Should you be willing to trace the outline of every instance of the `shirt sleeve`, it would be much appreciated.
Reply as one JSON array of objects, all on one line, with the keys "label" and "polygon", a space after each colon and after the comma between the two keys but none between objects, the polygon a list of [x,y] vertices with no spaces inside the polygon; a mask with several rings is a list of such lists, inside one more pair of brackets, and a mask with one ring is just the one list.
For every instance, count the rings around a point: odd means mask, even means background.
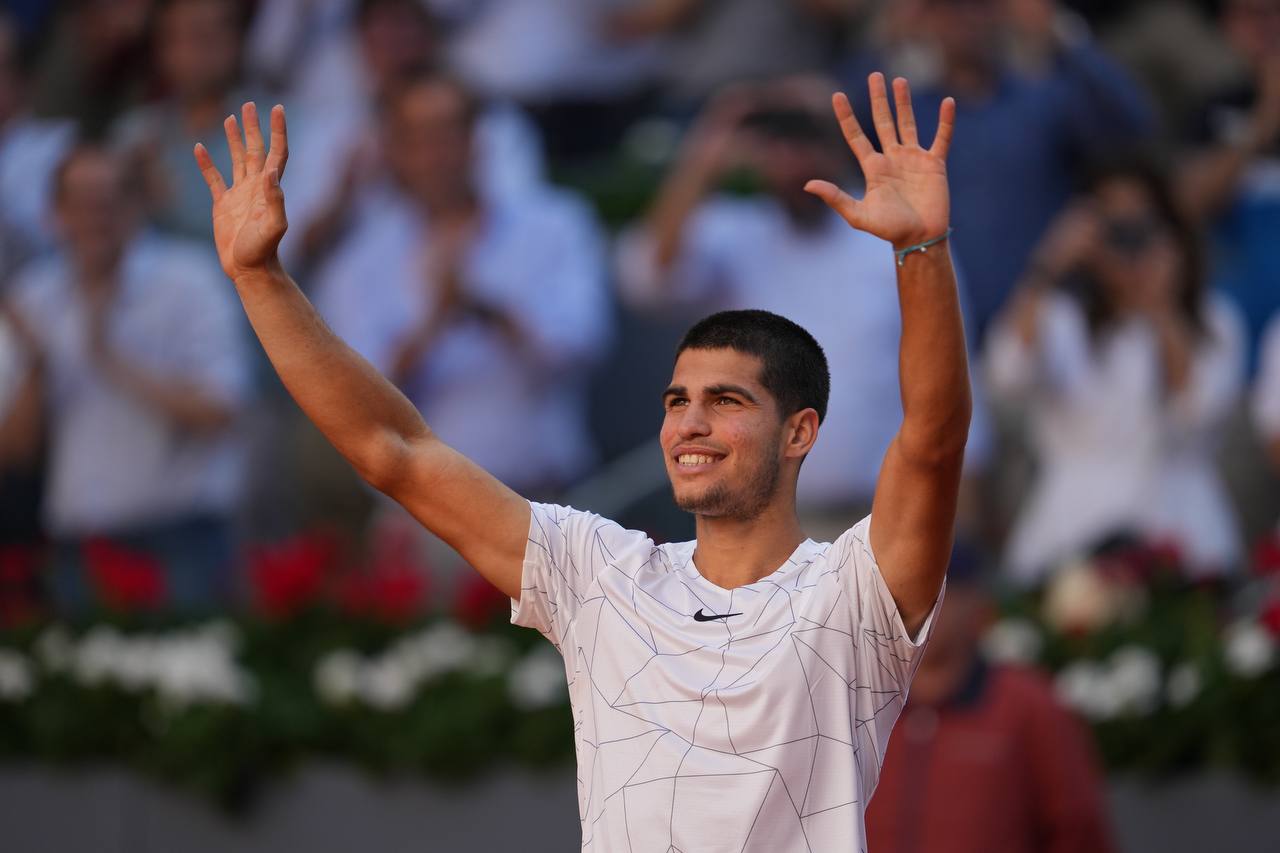
[{"label": "shirt sleeve", "polygon": [[1227,417],[1239,399],[1244,384],[1246,336],[1244,323],[1235,307],[1225,299],[1214,298],[1207,307],[1206,313],[1208,329],[1205,338],[1198,345],[1192,359],[1190,374],[1185,387],[1169,401],[1174,428],[1185,434],[1194,434],[1211,431]]},{"label": "shirt sleeve", "polygon": [[564,642],[601,566],[620,549],[619,537],[638,537],[644,535],[627,531],[615,523],[597,515],[563,506],[530,502],[531,518],[523,567],[520,598],[511,600],[511,620],[513,624],[538,630],[560,650]]},{"label": "shirt sleeve", "polygon": [[862,763],[864,791],[874,790],[892,728],[905,703],[911,681],[922,657],[943,597],[945,582],[927,618],[914,638],[909,634],[872,551],[869,538],[870,520],[869,515],[839,537],[832,546],[833,564],[840,567],[841,577],[851,610],[857,670],[856,723],[860,733],[875,749],[876,761]]}]

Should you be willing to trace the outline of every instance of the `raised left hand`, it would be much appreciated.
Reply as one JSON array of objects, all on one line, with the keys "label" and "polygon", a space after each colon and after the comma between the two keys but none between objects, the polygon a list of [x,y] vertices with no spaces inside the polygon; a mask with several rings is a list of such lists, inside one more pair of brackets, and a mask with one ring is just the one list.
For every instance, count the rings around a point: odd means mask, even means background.
[{"label": "raised left hand", "polygon": [[847,97],[842,92],[833,95],[833,106],[845,138],[865,176],[866,190],[862,199],[857,201],[829,181],[809,180],[804,190],[820,197],[852,226],[892,243],[895,248],[904,248],[944,235],[949,227],[949,193],[945,163],[954,127],[955,103],[949,96],[941,103],[937,135],[927,150],[919,143],[907,80],[898,77],[893,83],[898,115],[896,125],[890,110],[884,76],[876,71],[868,80],[873,118],[883,151],[877,152],[856,119]]}]

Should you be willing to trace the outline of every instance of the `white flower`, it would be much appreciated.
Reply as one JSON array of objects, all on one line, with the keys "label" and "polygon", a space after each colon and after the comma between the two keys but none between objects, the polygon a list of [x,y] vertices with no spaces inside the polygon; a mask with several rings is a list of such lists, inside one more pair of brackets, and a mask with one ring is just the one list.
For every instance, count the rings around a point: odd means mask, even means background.
[{"label": "white flower", "polygon": [[1166,696],[1170,705],[1175,708],[1183,708],[1190,704],[1201,692],[1203,685],[1203,677],[1197,665],[1191,662],[1182,662],[1175,666],[1169,676],[1166,688]]},{"label": "white flower", "polygon": [[19,702],[29,697],[34,690],[35,678],[30,664],[25,656],[18,652],[0,648],[0,701],[9,702]]},{"label": "white flower", "polygon": [[983,651],[989,660],[999,663],[1031,663],[1038,659],[1043,646],[1043,639],[1038,628],[1026,619],[1002,619],[987,631],[982,642]]},{"label": "white flower", "polygon": [[1161,673],[1159,660],[1153,653],[1142,647],[1131,645],[1117,650],[1109,660],[1108,688],[1114,693],[1115,700],[1121,710],[1129,713],[1148,714],[1157,708],[1161,690]]},{"label": "white flower", "polygon": [[509,695],[516,706],[524,710],[534,710],[555,705],[566,696],[566,679],[563,660],[551,646],[540,645],[517,662],[508,675],[507,685]]},{"label": "white flower", "polygon": [[1093,661],[1081,660],[1068,665],[1058,675],[1055,681],[1056,692],[1063,702],[1087,718],[1094,720],[1110,719],[1118,713],[1119,709],[1110,686],[1107,671],[1101,664]]},{"label": "white flower", "polygon": [[384,711],[392,711],[401,710],[409,704],[413,697],[416,686],[412,675],[402,663],[394,657],[385,657],[362,668],[359,681],[359,693],[364,702],[373,708]]},{"label": "white flower", "polygon": [[1056,573],[1049,582],[1044,601],[1044,616],[1047,622],[1060,632],[1067,633],[1081,632],[1090,633],[1106,625],[1135,616],[1142,611],[1145,601],[1144,594],[1136,587],[1125,587],[1109,578],[1092,563],[1076,562],[1065,566]]},{"label": "white flower", "polygon": [[1228,669],[1234,674],[1244,678],[1255,678],[1266,672],[1274,663],[1276,652],[1276,643],[1266,629],[1252,620],[1242,619],[1227,627],[1224,636],[1224,656]]},{"label": "white flower", "polygon": [[313,675],[313,685],[318,695],[328,704],[339,705],[349,702],[356,696],[360,685],[362,661],[359,655],[352,651],[344,649],[330,652],[317,663]]},{"label": "white flower", "polygon": [[245,704],[251,702],[256,689],[251,676],[240,668],[234,660],[234,633],[218,623],[169,634],[124,637],[112,628],[103,626],[95,628],[76,646],[70,649],[71,668],[75,677],[88,687],[110,682],[132,693],[154,689],[167,704],[179,706],[200,701]]}]

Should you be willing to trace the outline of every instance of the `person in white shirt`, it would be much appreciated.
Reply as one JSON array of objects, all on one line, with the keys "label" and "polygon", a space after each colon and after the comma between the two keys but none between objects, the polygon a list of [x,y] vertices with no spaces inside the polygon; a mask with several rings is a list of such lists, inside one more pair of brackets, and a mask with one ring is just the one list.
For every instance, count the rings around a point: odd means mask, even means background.
[{"label": "person in white shirt", "polygon": [[[386,166],[378,157],[377,134],[370,132],[389,97],[410,78],[440,69],[445,63],[443,27],[429,7],[419,0],[329,0],[319,4],[305,0],[270,0],[259,11],[254,34],[264,39],[270,30],[290,29],[304,51],[287,82],[286,93],[294,122],[310,142],[292,166],[289,190],[291,231],[283,246],[283,257],[293,265],[317,264],[346,231],[382,203],[378,193],[363,191],[382,177]],[[475,118],[473,171],[475,179],[487,194],[514,198],[527,191],[536,192],[546,185],[542,141],[533,122],[512,102],[496,97],[486,99]]]},{"label": "person in white shirt", "polygon": [[515,198],[483,191],[473,174],[476,103],[458,83],[428,74],[408,82],[388,100],[382,127],[383,154],[394,176],[314,279],[316,306],[336,333],[399,387],[432,423],[440,437],[513,488],[541,494],[568,485],[596,461],[586,421],[585,383],[587,370],[608,344],[611,329],[602,233],[584,200],[553,188]]},{"label": "person in white shirt", "polygon": [[[804,520],[835,535],[847,528],[847,516],[865,514],[871,503],[881,461],[902,421],[898,366],[900,319],[894,284],[897,268],[883,241],[869,232],[849,229],[837,214],[802,188],[807,175],[841,178],[848,172],[839,137],[787,83],[736,88],[712,105],[694,128],[675,167],[664,182],[644,222],[624,233],[618,245],[619,277],[623,295],[634,307],[657,312],[757,308],[783,315],[809,331],[823,348],[833,373],[829,415],[844,426],[815,447],[800,475],[798,498]],[[745,166],[760,177],[764,191],[748,197],[714,192],[726,174]],[[965,462],[971,467],[982,455],[985,433],[977,405]]]},{"label": "person in white shirt", "polygon": [[1163,178],[1146,166],[1124,163],[1100,170],[1089,192],[1059,218],[1039,249],[1014,302],[992,332],[985,357],[992,394],[1024,406],[1039,471],[1006,546],[1005,562],[1014,577],[1026,583],[1038,582],[1063,561],[1082,556],[1115,534],[1132,534],[1177,545],[1194,576],[1214,575],[1234,568],[1242,550],[1235,514],[1215,466],[1214,453],[1223,422],[1240,395],[1244,368],[1244,332],[1238,312],[1220,295],[1204,292],[1196,234],[1179,213]]},{"label": "person in white shirt", "polygon": [[12,432],[48,431],[49,455],[43,512],[46,530],[62,546],[52,580],[55,604],[73,612],[92,603],[93,594],[78,547],[90,538],[106,536],[156,559],[164,569],[169,603],[178,608],[202,608],[224,602],[230,592],[231,533],[229,519],[240,485],[240,449],[234,423],[246,400],[249,378],[242,326],[206,249],[137,230],[142,207],[136,184],[117,154],[84,144],[70,152],[55,176],[55,205],[62,244],[59,251],[24,268],[15,279],[7,310],[11,328],[24,354],[23,401],[9,409],[3,430],[12,442],[30,447],[36,442]]},{"label": "person in white shirt", "polygon": [[903,422],[884,459],[873,511],[830,544],[807,539],[796,514],[795,493],[799,469],[818,436],[831,381],[819,345],[793,322],[764,311],[718,313],[689,330],[663,395],[662,450],[677,504],[696,516],[697,541],[657,546],[645,535],[572,508],[529,503],[440,439],[395,387],[330,331],[281,267],[276,250],[286,226],[280,176],[288,154],[283,108],[272,110],[270,150],[258,132],[256,107],[245,104],[243,140],[234,117],[226,125],[235,168],[229,188],[203,147],[195,155],[211,190],[218,255],[281,378],[302,408],[367,481],[399,502],[512,600],[512,620],[543,632],[563,653],[574,712],[583,850],[865,850],[863,817],[888,739],[939,603],[950,548],[971,406],[963,327],[948,249],[949,205],[945,160],[954,122],[955,101],[943,102],[937,138],[927,150],[917,139],[906,80],[895,80],[896,128],[883,75],[869,80],[883,154],[870,145],[843,94],[834,98],[835,111],[868,182],[859,202],[822,179],[805,184],[854,226],[890,242],[898,253]]}]

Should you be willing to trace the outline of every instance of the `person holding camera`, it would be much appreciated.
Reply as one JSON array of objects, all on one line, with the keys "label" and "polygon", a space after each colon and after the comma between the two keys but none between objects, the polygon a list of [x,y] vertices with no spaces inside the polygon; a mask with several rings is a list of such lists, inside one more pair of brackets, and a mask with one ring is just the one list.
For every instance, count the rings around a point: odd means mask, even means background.
[{"label": "person holding camera", "polygon": [[1245,336],[1239,312],[1222,296],[1205,291],[1197,234],[1177,208],[1165,178],[1147,165],[1136,161],[1098,169],[1085,193],[1056,220],[1037,249],[1014,298],[993,329],[985,353],[986,373],[993,396],[1020,405],[1039,469],[1006,545],[1006,567],[1018,581],[1036,582],[1056,565],[1120,535],[1174,545],[1194,576],[1210,576],[1235,566],[1241,549],[1234,512],[1212,459],[1221,424],[1242,391]]}]

